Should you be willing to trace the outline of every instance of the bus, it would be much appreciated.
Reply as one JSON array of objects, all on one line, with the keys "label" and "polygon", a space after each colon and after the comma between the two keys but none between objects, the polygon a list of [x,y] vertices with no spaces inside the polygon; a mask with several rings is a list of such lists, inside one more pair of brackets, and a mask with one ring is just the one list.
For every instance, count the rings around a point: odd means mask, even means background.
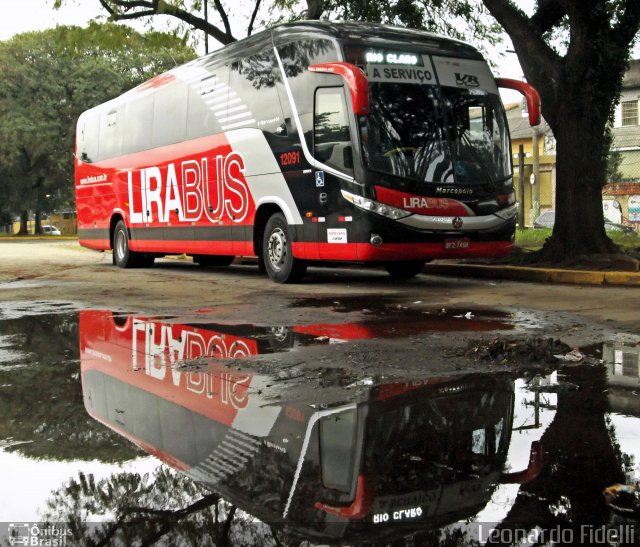
[{"label": "bus", "polygon": [[271,279],[279,283],[300,281],[309,264],[350,262],[382,265],[395,278],[409,278],[419,273],[427,260],[447,258],[504,256],[511,250],[517,222],[509,131],[497,87],[511,87],[525,94],[531,124],[540,123],[540,99],[532,87],[516,80],[495,79],[480,52],[465,43],[420,31],[366,23],[313,21],[284,24],[239,41],[154,78],[112,100],[82,113],[77,122],[75,185],[80,244],[96,250],[113,250],[113,263],[124,268],[152,265],[156,257],[184,253],[203,266],[227,266],[237,257],[255,257]]}]

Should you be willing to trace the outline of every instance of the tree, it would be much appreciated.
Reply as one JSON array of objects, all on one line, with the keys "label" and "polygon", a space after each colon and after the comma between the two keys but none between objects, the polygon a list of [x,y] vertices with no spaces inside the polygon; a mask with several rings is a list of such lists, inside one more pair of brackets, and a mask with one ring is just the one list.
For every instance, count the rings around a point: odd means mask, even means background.
[{"label": "tree", "polygon": [[[217,16],[215,22],[211,22],[205,13],[203,0],[176,0],[172,1],[160,0],[98,0],[100,4],[108,14],[110,21],[130,21],[136,19],[144,19],[152,16],[163,15],[172,17],[186,24],[193,29],[199,30],[212,37],[222,45],[226,45],[238,40],[232,30],[228,10],[220,0],[214,0],[214,12]],[[251,0],[253,5],[247,28],[246,35],[251,35],[262,0]],[[59,8],[66,0],[55,0],[54,7]],[[237,3],[233,7],[237,9]]]},{"label": "tree", "polygon": [[0,82],[0,177],[13,212],[21,212],[25,229],[29,210],[35,210],[37,231],[41,212],[73,204],[73,167],[72,154],[76,120],[83,110],[110,99],[159,73],[193,58],[195,53],[178,37],[161,33],[140,34],[127,27],[92,23],[88,28],[60,27],[46,31],[22,34],[0,44],[0,72],[4,75]]},{"label": "tree", "polygon": [[[96,481],[93,476],[81,474],[53,492],[43,516],[45,521],[63,523],[71,530],[73,543],[88,546],[115,545],[173,545],[192,546],[271,545],[277,544],[270,528],[225,501],[216,493],[209,491],[202,485],[164,466],[159,466],[152,475],[123,472],[116,473],[107,478]],[[98,524],[90,525],[91,520],[99,520]]]},{"label": "tree", "polygon": [[[452,37],[479,42],[483,40],[494,44],[500,41],[500,27],[488,16],[483,6],[474,0],[423,0],[418,2],[410,0],[385,0],[378,2],[363,2],[359,0],[275,0],[270,9],[270,24],[291,20],[308,19],[342,19],[404,25],[409,27],[439,32]],[[213,38],[224,46],[244,36],[251,35],[255,27],[258,14],[262,6],[262,0],[250,0],[247,10],[246,31],[233,30],[228,10],[220,0],[209,2],[201,0],[98,0],[111,21],[128,21],[162,15],[169,16]],[[212,3],[214,16],[213,23],[204,13],[205,3]],[[59,8],[66,0],[55,0],[54,6]],[[239,14],[233,13],[237,20]]]},{"label": "tree", "polygon": [[[583,254],[614,253],[618,249],[605,234],[602,204],[602,187],[606,184],[607,158],[611,140],[609,127],[615,105],[619,96],[632,45],[640,28],[640,3],[636,0],[538,0],[536,12],[530,18],[510,0],[481,0],[510,36],[526,78],[540,93],[544,117],[553,131],[557,144],[556,220],[552,234],[541,251],[540,259],[556,261]],[[558,45],[557,36],[567,36],[569,40]]]},{"label": "tree", "polygon": [[95,460],[103,462],[121,462],[138,457],[142,453],[135,446],[88,415],[84,403],[79,372],[78,313],[46,313],[39,315],[25,314],[19,317],[5,318],[12,315],[7,306],[7,313],[0,323],[0,338],[3,342],[2,350],[7,357],[0,371],[0,385],[5,386],[0,394],[0,439],[13,439],[17,444],[4,450],[29,458],[52,461]]},{"label": "tree", "polygon": [[[315,9],[320,12],[317,18],[326,17],[333,20],[353,20],[404,26],[439,33],[450,37],[472,42],[479,46],[498,43],[501,38],[501,30],[492,18],[488,16],[482,5],[472,0],[381,0],[377,2],[363,2],[359,0],[318,0],[315,4]],[[308,15],[311,10],[312,0],[308,0],[309,4]]]}]

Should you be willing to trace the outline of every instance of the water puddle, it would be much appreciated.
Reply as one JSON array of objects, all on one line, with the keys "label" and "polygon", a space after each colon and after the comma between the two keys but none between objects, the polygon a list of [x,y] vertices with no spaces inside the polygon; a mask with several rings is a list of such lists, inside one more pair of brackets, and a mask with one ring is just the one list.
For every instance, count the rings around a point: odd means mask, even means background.
[{"label": "water puddle", "polygon": [[[40,532],[104,544],[183,544],[278,545],[307,541],[311,544],[391,543],[408,537],[414,545],[484,545],[494,540],[509,543],[607,544],[638,539],[639,502],[633,488],[640,475],[640,345],[629,340],[603,343],[589,364],[560,361],[541,375],[540,368],[457,374],[451,372],[425,373],[421,378],[357,381],[324,397],[303,378],[276,392],[277,376],[246,358],[335,342],[439,332],[438,319],[451,331],[520,328],[512,316],[489,310],[446,310],[443,314],[421,307],[396,314],[392,301],[382,307],[348,308],[366,316],[354,323],[272,327],[216,322],[213,312],[182,319],[97,311],[70,311],[62,305],[43,315],[15,312],[0,317],[0,482],[10,494],[0,506],[1,521],[0,537],[24,538],[34,533],[28,522],[37,522]],[[82,530],[69,523],[88,523]]]}]

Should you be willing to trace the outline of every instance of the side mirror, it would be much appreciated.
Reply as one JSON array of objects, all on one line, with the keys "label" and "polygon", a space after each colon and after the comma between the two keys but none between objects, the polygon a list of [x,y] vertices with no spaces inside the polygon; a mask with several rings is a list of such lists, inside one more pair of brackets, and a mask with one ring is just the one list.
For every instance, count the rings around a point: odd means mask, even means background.
[{"label": "side mirror", "polygon": [[539,95],[535,88],[525,82],[512,79],[500,78],[496,78],[496,83],[498,87],[513,89],[519,92],[525,96],[530,125],[535,126],[539,125],[541,121],[541,103]]},{"label": "side mirror", "polygon": [[503,473],[500,480],[500,484],[523,484],[536,478],[541,473],[543,465],[543,456],[542,445],[538,440],[531,443],[530,457],[527,469],[518,472],[508,473]]},{"label": "side mirror", "polygon": [[350,91],[353,110],[356,116],[365,116],[369,114],[369,102],[368,81],[364,71],[355,65],[344,62],[329,62],[320,64],[310,65],[308,70],[318,73],[331,73],[336,74],[344,78]]}]

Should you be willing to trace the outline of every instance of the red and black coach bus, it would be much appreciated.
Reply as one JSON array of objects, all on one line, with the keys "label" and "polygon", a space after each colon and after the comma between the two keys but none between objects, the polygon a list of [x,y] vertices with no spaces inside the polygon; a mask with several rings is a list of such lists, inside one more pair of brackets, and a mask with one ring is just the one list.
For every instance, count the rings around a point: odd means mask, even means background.
[{"label": "red and black coach bus", "polygon": [[361,23],[304,22],[280,25],[167,72],[106,103],[84,112],[78,120],[75,164],[79,238],[82,245],[99,250],[113,249],[114,263],[122,267],[151,265],[158,255],[186,252],[202,265],[229,265],[235,256],[256,256],[275,282],[298,281],[310,262],[351,261],[382,264],[395,277],[410,277],[419,272],[425,262],[435,258],[505,255],[511,248],[516,220],[509,133],[497,86],[515,87],[526,95],[531,123],[539,120],[539,99],[534,89],[518,81],[495,80],[478,50],[464,43],[419,31]]}]

